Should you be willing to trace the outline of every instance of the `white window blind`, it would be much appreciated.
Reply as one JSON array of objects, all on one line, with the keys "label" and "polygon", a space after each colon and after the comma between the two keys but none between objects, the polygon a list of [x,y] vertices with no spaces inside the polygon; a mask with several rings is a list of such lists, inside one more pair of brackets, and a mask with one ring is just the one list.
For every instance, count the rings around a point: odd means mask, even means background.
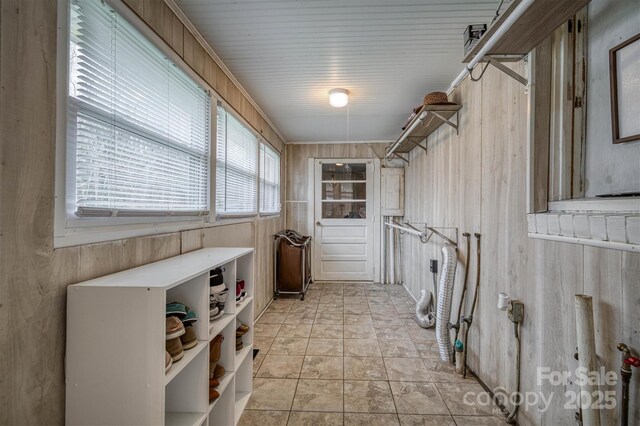
[{"label": "white window blind", "polygon": [[264,143],[260,143],[260,213],[273,214],[280,212],[280,157],[277,151]]},{"label": "white window blind", "polygon": [[216,215],[221,216],[245,216],[257,214],[257,183],[258,161],[258,139],[254,133],[245,126],[222,106],[219,104],[217,111],[217,132],[216,187]]},{"label": "white window blind", "polygon": [[208,213],[208,179],[210,156],[210,98],[206,90],[166,57],[158,48],[121,16],[100,0],[71,0],[68,129],[69,195],[75,198],[67,201],[79,216],[203,215]]}]

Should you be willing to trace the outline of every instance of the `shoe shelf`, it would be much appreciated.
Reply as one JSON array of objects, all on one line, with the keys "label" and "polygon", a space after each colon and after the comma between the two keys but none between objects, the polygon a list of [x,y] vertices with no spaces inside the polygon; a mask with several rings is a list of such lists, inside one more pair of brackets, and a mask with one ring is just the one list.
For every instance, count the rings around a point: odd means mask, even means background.
[{"label": "shoe shelf", "polygon": [[236,417],[240,417],[246,406],[250,398],[251,394],[251,392],[236,392],[235,407],[235,411]]},{"label": "shoe shelf", "polygon": [[209,403],[209,412],[214,409],[216,405],[221,399],[227,389],[231,389],[229,385],[234,379],[234,372],[229,372],[222,377],[222,380],[220,380],[220,385],[216,389],[220,394],[222,396]]},{"label": "shoe shelf", "polygon": [[253,297],[251,296],[247,296],[243,301],[239,302],[236,306],[236,312],[239,313],[248,306],[250,305],[253,300]]},{"label": "shoe shelf", "polygon": [[236,352],[236,365],[240,365],[245,359],[249,353],[252,353],[253,346],[251,345],[247,345],[249,346],[244,346],[241,350]]},{"label": "shoe shelf", "polygon": [[[252,360],[254,301],[253,248],[206,248],[186,254],[70,286],[67,295],[66,396],[66,423],[71,425],[98,424],[198,426],[236,425],[252,391]],[[166,304],[174,301],[182,303],[197,314],[197,320],[193,325],[198,341],[165,371]],[[209,272],[218,267],[224,267],[224,280],[229,292],[223,315],[209,323]],[[220,396],[209,402],[209,366],[210,340],[221,334],[223,338],[219,363],[227,370],[216,389]],[[246,296],[237,306],[234,299],[236,279],[244,280]],[[236,328],[240,323],[248,325],[250,330],[242,337],[242,349],[236,352]]]},{"label": "shoe shelf", "polygon": [[165,384],[169,384],[185,367],[189,365],[193,358],[194,358],[200,354],[200,352],[207,349],[209,345],[209,341],[198,341],[198,344],[193,348],[185,351],[182,359],[174,363],[169,370],[165,375]]},{"label": "shoe shelf", "polygon": [[166,413],[165,418],[165,425],[168,426],[201,425],[205,421],[207,417],[207,413],[176,412],[172,412],[170,413]]},{"label": "shoe shelf", "polygon": [[[235,423],[236,425],[251,396],[252,388],[253,364],[252,356],[243,355],[245,356],[239,360],[240,366],[236,373],[235,388],[235,394],[234,413]],[[252,353],[252,347],[250,344],[246,349],[246,354]]]},{"label": "shoe shelf", "polygon": [[211,326],[209,332],[209,341],[219,334],[236,318],[236,314],[223,314],[222,316],[215,320],[211,322]]}]

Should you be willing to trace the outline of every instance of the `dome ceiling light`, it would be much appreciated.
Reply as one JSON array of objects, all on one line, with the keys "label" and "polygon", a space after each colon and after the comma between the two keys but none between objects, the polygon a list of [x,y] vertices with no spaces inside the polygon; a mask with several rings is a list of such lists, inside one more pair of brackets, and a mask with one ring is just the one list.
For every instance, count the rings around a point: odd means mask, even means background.
[{"label": "dome ceiling light", "polygon": [[340,88],[336,88],[329,91],[329,102],[331,106],[338,108],[345,107],[348,103],[348,90]]}]

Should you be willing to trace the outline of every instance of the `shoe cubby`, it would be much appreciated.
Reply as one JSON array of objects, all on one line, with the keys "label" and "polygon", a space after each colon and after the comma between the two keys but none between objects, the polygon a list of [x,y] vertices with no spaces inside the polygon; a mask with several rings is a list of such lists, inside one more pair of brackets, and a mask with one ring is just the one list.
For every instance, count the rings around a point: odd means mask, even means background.
[{"label": "shoe cubby", "polygon": [[[179,256],[70,286],[67,297],[66,398],[66,424],[170,425],[181,426],[216,425],[236,425],[252,391],[253,295],[253,248],[207,248]],[[181,359],[175,360],[165,374],[166,336],[166,305],[173,301],[182,303],[196,313],[197,320],[193,325],[197,339],[197,345],[184,351]],[[223,315],[210,323],[209,316],[210,290],[210,272],[217,267],[224,268],[224,282],[229,291]],[[223,337],[219,363],[227,371],[216,388],[221,396],[209,403],[210,342],[220,333]],[[236,351],[236,322],[247,324],[251,328],[243,337],[243,350]],[[236,278],[245,280],[246,296],[242,302],[235,304]]]},{"label": "shoe cubby", "polygon": [[253,358],[250,353],[250,351],[248,356],[243,358],[236,373],[235,388],[235,406],[234,408],[236,417],[239,419],[249,400],[252,390],[252,372]]},{"label": "shoe cubby", "polygon": [[228,426],[236,424],[239,419],[239,415],[236,419],[235,406],[235,383],[231,382],[221,394],[221,396],[212,403],[208,416],[208,426]]}]

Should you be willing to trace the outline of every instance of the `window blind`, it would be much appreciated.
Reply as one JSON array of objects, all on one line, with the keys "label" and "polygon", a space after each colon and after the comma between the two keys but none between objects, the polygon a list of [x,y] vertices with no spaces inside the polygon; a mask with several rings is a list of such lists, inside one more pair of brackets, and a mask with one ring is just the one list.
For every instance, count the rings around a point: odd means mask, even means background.
[{"label": "window blind", "polygon": [[77,216],[203,215],[208,213],[208,181],[210,154],[210,98],[208,92],[171,61],[137,29],[101,0],[72,0],[71,5],[68,122],[68,153],[70,188]]},{"label": "window blind", "polygon": [[264,143],[260,143],[260,213],[272,214],[280,212],[280,157],[276,150]]},{"label": "window blind", "polygon": [[223,107],[219,105],[217,111],[217,132],[216,187],[216,214],[220,216],[245,216],[257,213],[257,183],[258,161],[258,137]]}]

